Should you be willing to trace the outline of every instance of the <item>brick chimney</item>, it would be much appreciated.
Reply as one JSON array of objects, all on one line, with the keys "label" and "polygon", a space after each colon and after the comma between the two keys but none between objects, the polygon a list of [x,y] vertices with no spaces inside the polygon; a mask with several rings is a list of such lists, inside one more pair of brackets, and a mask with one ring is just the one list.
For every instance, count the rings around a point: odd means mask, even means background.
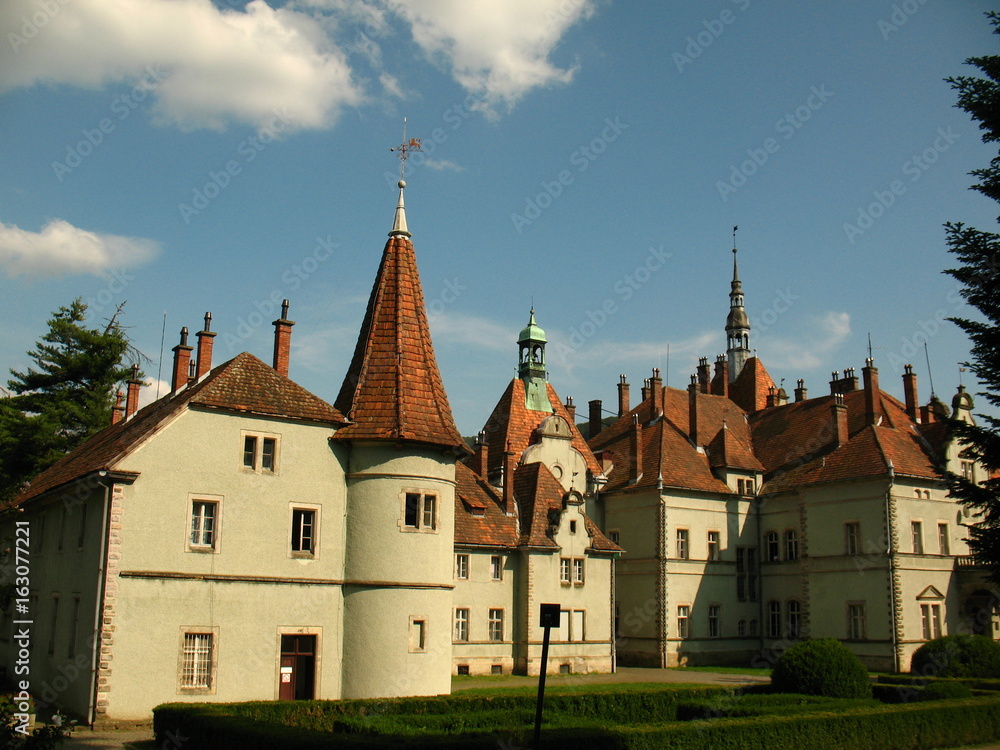
[{"label": "brick chimney", "polygon": [[711,385],[711,392],[716,395],[728,396],[729,378],[729,367],[726,355],[718,355],[715,364],[715,373]]},{"label": "brick chimney", "polygon": [[765,405],[766,408],[770,408],[776,406],[778,400],[777,396],[778,388],[772,385],[768,387]]},{"label": "brick chimney", "polygon": [[188,336],[188,327],[182,327],[180,334],[180,343],[172,349],[174,355],[173,366],[173,371],[171,387],[171,392],[176,393],[182,386],[187,385],[190,359],[193,348],[187,344]]},{"label": "brick chimney", "polygon": [[116,402],[112,408],[111,421],[112,424],[116,424],[124,418],[125,408],[123,401],[124,401],[124,394],[120,389],[116,395]]},{"label": "brick chimney", "polygon": [[510,449],[509,443],[507,449],[504,453],[503,468],[502,505],[505,513],[512,514],[514,506],[514,475],[516,468],[516,453]]},{"label": "brick chimney", "polygon": [[834,442],[837,448],[848,442],[848,417],[846,403],[845,405],[843,394],[838,393],[834,395],[834,399],[831,404],[832,420],[834,435]]},{"label": "brick chimney", "polygon": [[625,374],[620,374],[620,380],[618,384],[618,416],[620,417],[626,414],[630,411],[630,387],[626,380]]},{"label": "brick chimney", "polygon": [[804,384],[804,380],[800,378],[797,382],[797,386],[794,391],[795,401],[799,402],[803,401],[807,399],[807,390]]},{"label": "brick chimney", "polygon": [[697,369],[697,375],[700,391],[706,394],[710,393],[711,385],[711,368],[706,357],[701,357]]},{"label": "brick chimney", "polygon": [[589,418],[588,437],[592,438],[598,434],[603,429],[602,420],[602,400],[597,399],[589,401]]},{"label": "brick chimney", "polygon": [[274,339],[273,368],[281,375],[287,377],[289,372],[289,366],[291,331],[294,321],[288,320],[289,299],[283,299],[280,318],[272,322],[275,328]]},{"label": "brick chimney", "polygon": [[568,396],[564,405],[567,411],[569,416],[569,420],[571,425],[575,425],[575,421],[576,407],[573,401],[573,397]]},{"label": "brick chimney", "polygon": [[469,462],[469,467],[475,474],[487,479],[488,467],[489,449],[485,431],[480,431],[475,446],[473,455]]},{"label": "brick chimney", "polygon": [[871,358],[867,358],[865,367],[863,369],[863,375],[865,398],[865,425],[873,425],[877,424],[881,415],[879,414],[880,405],[878,371]]},{"label": "brick chimney", "polygon": [[203,330],[197,333],[197,362],[196,379],[200,379],[205,374],[211,370],[212,366],[212,358],[214,342],[214,338],[217,334],[210,330],[212,315],[210,312],[205,312],[204,325]]},{"label": "brick chimney", "polygon": [[138,374],[139,368],[138,364],[133,364],[132,369],[132,376],[127,382],[127,393],[125,415],[126,419],[132,416],[138,409],[139,392],[143,382],[139,379]]},{"label": "brick chimney", "polygon": [[919,417],[918,412],[918,400],[917,377],[913,370],[912,364],[906,364],[904,367],[903,381],[905,405],[906,412],[912,421],[917,422]]},{"label": "brick chimney", "polygon": [[688,389],[689,425],[689,436],[692,443],[698,447],[698,395],[700,388],[697,376],[693,374]]},{"label": "brick chimney", "polygon": [[659,368],[653,368],[653,374],[649,381],[652,400],[652,419],[656,419],[664,414],[664,393],[662,380]]},{"label": "brick chimney", "polygon": [[642,427],[639,421],[638,415],[633,415],[633,419],[632,428],[630,432],[630,462],[629,483],[635,485],[642,476],[643,472],[642,449]]}]

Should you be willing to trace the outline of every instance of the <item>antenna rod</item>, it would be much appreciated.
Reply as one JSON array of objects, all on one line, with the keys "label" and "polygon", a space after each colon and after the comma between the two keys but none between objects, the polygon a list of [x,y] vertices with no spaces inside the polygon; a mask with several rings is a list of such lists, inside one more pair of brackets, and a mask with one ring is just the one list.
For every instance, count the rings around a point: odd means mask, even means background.
[{"label": "antenna rod", "polygon": [[925,340],[924,344],[925,356],[925,360],[927,365],[928,375],[931,387],[931,397],[934,398],[936,394],[934,389],[933,378],[929,361],[928,346],[927,342]]},{"label": "antenna rod", "polygon": [[163,314],[163,324],[161,334],[161,343],[158,367],[157,376],[157,384],[156,399],[158,400],[160,393],[160,388],[164,346],[167,315],[166,309]]}]

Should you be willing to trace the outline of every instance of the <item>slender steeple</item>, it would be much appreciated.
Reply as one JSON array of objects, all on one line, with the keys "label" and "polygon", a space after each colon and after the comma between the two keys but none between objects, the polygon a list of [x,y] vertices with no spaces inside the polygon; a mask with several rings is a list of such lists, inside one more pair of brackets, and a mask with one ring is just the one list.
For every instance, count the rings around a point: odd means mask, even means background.
[{"label": "slender steeple", "polygon": [[734,247],[732,251],[734,256],[733,277],[730,294],[730,309],[726,323],[729,382],[736,380],[751,354],[749,346],[750,323],[744,307],[744,299],[742,287],[738,272],[736,241],[735,237],[738,226],[733,228]]},{"label": "slender steeple", "polygon": [[399,195],[392,229],[389,234],[390,237],[396,236],[411,237],[411,233],[408,230],[406,221],[404,201],[404,190],[407,184],[401,178],[398,182],[399,191]]},{"label": "slender steeple", "polygon": [[529,410],[551,412],[552,408],[547,395],[546,379],[545,348],[547,341],[544,331],[535,323],[535,309],[531,308],[528,325],[521,331],[518,339],[519,355],[518,376],[524,382],[526,405]]}]

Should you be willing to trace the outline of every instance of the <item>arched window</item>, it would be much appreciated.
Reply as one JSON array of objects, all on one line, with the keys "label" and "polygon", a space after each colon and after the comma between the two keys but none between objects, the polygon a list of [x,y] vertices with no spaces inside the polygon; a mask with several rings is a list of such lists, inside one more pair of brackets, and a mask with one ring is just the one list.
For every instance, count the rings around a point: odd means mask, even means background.
[{"label": "arched window", "polygon": [[747,633],[747,621],[742,619],[738,621],[737,630],[739,637],[745,637]]},{"label": "arched window", "polygon": [[787,603],[787,636],[791,639],[798,639],[801,635],[801,603],[797,600],[789,600]]},{"label": "arched window", "polygon": [[768,620],[767,631],[768,637],[775,638],[781,637],[781,602],[771,600],[768,604]]},{"label": "arched window", "polygon": [[779,537],[777,532],[773,531],[768,531],[765,536],[766,548],[766,560],[770,562],[780,561]]},{"label": "arched window", "polygon": [[795,529],[790,529],[785,532],[785,560],[797,560],[799,556],[799,546],[797,532]]}]

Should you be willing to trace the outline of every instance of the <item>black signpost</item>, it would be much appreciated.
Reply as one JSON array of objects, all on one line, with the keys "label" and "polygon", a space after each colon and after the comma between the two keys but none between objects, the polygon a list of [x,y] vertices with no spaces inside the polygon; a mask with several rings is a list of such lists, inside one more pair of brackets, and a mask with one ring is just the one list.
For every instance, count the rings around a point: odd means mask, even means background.
[{"label": "black signpost", "polygon": [[543,640],[535,720],[533,748],[538,750],[539,746],[545,684],[547,669],[548,650],[550,639],[550,629],[554,627],[558,628],[560,624],[560,604],[540,604],[540,625],[543,629]]}]

